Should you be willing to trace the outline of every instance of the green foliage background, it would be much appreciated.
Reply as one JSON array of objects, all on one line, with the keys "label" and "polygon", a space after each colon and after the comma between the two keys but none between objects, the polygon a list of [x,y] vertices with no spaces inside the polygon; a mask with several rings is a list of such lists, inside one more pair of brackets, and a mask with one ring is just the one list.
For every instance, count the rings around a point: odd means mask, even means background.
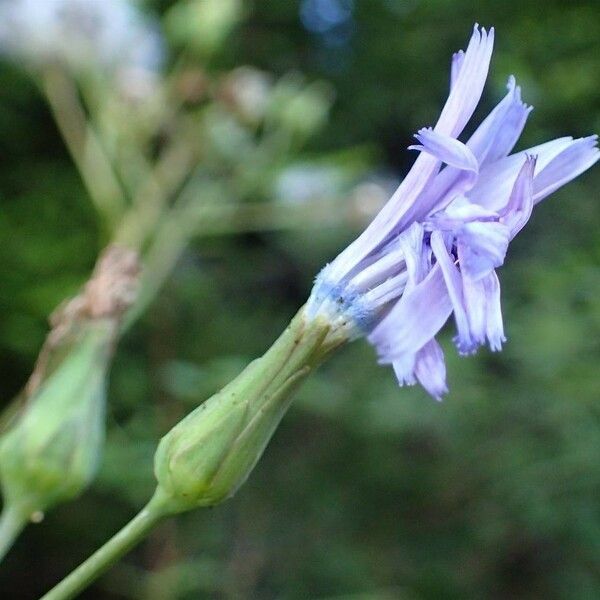
[{"label": "green foliage background", "polygon": [[[235,498],[219,508],[191,513],[164,525],[82,597],[92,599],[303,598],[555,598],[586,599],[600,596],[600,209],[600,169],[596,168],[540,205],[528,227],[512,245],[506,266],[500,271],[508,342],[500,355],[482,351],[474,358],[458,359],[445,335],[451,394],[439,405],[418,389],[398,389],[391,371],[378,367],[368,344],[359,341],[338,355],[305,385],[252,477]],[[367,146],[374,165],[403,175],[413,157],[405,150],[415,129],[433,122],[446,94],[450,53],[464,45],[474,21],[497,27],[496,51],[480,114],[490,109],[502,94],[507,75],[514,73],[534,111],[519,147],[523,148],[562,135],[578,136],[600,131],[600,14],[596,1],[355,0],[348,41],[335,45],[303,28],[297,1],[260,0],[248,7],[248,17],[214,59],[216,69],[251,64],[279,76],[293,69],[332,83],[337,96],[329,121],[309,147],[309,153]],[[270,344],[308,295],[314,274],[357,233],[345,226],[213,237],[196,241],[186,252],[161,295],[121,343],[111,376],[108,444],[100,475],[86,495],[49,513],[42,524],[28,529],[0,568],[2,598],[34,598],[69,571],[131,517],[153,490],[151,458],[157,441],[179,418],[216,390]],[[46,332],[46,316],[87,278],[102,242],[86,194],[41,99],[28,79],[17,69],[3,63],[0,72],[0,398],[7,403],[26,381]],[[155,9],[164,10],[170,2],[154,2]]]}]

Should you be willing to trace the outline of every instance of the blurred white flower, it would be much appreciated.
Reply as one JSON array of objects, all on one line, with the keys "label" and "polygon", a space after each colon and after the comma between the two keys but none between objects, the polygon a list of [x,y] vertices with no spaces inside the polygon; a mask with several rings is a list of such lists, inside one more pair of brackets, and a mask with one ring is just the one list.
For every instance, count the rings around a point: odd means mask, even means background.
[{"label": "blurred white flower", "polygon": [[271,95],[273,84],[270,75],[252,67],[244,66],[235,69],[229,73],[222,83],[221,88],[222,99],[227,103],[245,120],[256,123],[262,120],[266,112]]},{"label": "blurred white flower", "polygon": [[129,0],[0,0],[0,52],[34,67],[55,63],[65,64],[68,68],[78,71],[94,68],[114,72],[125,70],[154,72],[159,68],[164,58],[164,43],[157,24],[138,10]]},{"label": "blurred white flower", "polygon": [[288,204],[302,204],[314,200],[331,198],[340,194],[347,183],[347,177],[342,169],[329,165],[301,164],[294,164],[283,170],[276,179],[274,187],[274,195],[278,201]]},{"label": "blurred white flower", "polygon": [[376,215],[399,184],[399,179],[390,175],[374,173],[370,175],[354,187],[350,196],[352,203],[357,223],[368,222]]}]

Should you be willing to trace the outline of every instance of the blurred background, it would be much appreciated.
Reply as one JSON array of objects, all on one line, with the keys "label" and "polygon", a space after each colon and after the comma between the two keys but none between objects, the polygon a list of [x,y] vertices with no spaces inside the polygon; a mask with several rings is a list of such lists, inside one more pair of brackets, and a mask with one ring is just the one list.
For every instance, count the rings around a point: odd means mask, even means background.
[{"label": "blurred background", "polygon": [[[141,249],[147,269],[140,298],[118,347],[110,376],[107,444],[98,477],[82,496],[49,512],[41,523],[27,529],[0,567],[0,596],[13,599],[37,598],[115,532],[144,504],[154,487],[152,456],[158,440],[169,428],[267,348],[308,295],[314,275],[358,233],[405,174],[415,156],[405,150],[417,128],[434,123],[447,92],[451,52],[465,46],[474,22],[496,26],[496,47],[489,79],[475,123],[501,98],[508,75],[514,73],[533,112],[518,149],[564,135],[583,136],[600,130],[600,13],[597,1],[391,0],[189,0],[128,3],[123,0],[0,0],[0,403],[8,405],[27,380],[48,330],[47,316],[86,281],[102,248],[114,238]],[[235,498],[212,510],[199,510],[166,523],[81,597],[93,599],[182,600],[200,598],[242,599],[600,598],[600,212],[598,167],[546,200],[510,249],[509,259],[500,272],[508,344],[502,353],[459,358],[445,335],[451,394],[439,405],[418,388],[398,389],[391,369],[378,368],[372,349],[361,340],[342,351],[305,384],[254,473]]]}]

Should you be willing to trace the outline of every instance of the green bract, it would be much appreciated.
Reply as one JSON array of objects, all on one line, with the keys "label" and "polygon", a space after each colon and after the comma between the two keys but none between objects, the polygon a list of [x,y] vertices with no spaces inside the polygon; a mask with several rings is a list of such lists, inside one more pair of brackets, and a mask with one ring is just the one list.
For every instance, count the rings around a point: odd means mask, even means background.
[{"label": "green bract", "polygon": [[283,334],[265,355],[251,363],[237,378],[191,413],[162,438],[155,456],[155,473],[159,483],[158,493],[167,499],[171,510],[178,512],[201,506],[215,505],[233,495],[244,482],[262,454],[274,431],[290,404],[292,392],[300,381],[321,361],[332,347],[329,325],[319,320],[306,325],[302,309]]},{"label": "green bract", "polygon": [[0,441],[0,481],[6,505],[25,519],[46,510],[57,503],[74,497],[88,484],[95,472],[99,459],[104,438],[105,380],[113,326],[107,319],[87,323],[67,356],[29,400],[22,414]]}]

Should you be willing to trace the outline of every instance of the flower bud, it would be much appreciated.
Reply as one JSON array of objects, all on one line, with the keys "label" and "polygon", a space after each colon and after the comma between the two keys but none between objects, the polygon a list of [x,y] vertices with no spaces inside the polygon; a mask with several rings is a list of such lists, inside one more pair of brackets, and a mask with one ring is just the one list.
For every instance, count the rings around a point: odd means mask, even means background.
[{"label": "flower bud", "polygon": [[262,454],[273,433],[290,404],[292,392],[310,371],[319,364],[332,349],[342,341],[331,336],[329,324],[321,320],[316,320],[307,325],[302,309],[275,344],[260,358],[252,362],[238,377],[192,412],[162,438],[155,456],[155,472],[158,482],[158,493],[166,499],[172,512],[181,512],[195,507],[215,505],[231,497],[244,482]]},{"label": "flower bud", "polygon": [[266,119],[271,119],[283,129],[301,141],[305,140],[319,131],[325,123],[328,117],[334,94],[330,85],[322,81],[307,83],[298,74],[289,74],[281,79],[275,86]]},{"label": "flower bud", "polygon": [[114,323],[106,318],[85,323],[68,354],[28,400],[21,415],[0,440],[0,482],[7,507],[20,513],[23,519],[30,518],[34,519],[54,504],[74,497],[89,483],[99,462],[104,435],[105,389],[107,367],[114,330]]},{"label": "flower bud", "polygon": [[220,48],[232,29],[242,17],[243,7],[241,0],[186,0],[175,4],[166,14],[166,29],[172,40],[185,46],[203,56],[210,55]]}]

